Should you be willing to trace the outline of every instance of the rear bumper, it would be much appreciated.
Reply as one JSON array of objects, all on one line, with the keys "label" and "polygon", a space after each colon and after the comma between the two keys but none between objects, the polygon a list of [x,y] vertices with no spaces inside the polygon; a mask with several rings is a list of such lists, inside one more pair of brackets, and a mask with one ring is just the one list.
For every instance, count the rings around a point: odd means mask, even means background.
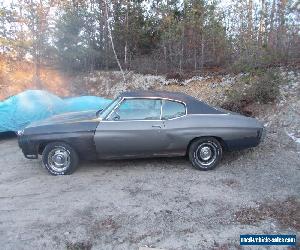
[{"label": "rear bumper", "polygon": [[18,136],[18,144],[22,151],[25,157],[29,159],[37,159],[38,157],[38,153],[37,146],[29,140],[28,139],[26,136]]}]

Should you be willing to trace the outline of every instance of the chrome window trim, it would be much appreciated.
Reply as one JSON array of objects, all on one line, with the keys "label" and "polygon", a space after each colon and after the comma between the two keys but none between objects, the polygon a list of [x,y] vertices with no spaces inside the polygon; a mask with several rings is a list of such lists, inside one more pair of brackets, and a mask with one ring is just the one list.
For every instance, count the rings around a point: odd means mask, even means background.
[{"label": "chrome window trim", "polygon": [[188,115],[195,116],[225,116],[232,115],[230,113],[226,113],[222,114],[223,113],[219,114],[190,114]]},{"label": "chrome window trim", "polygon": [[[119,100],[115,106],[112,110],[112,112],[115,108],[117,104],[118,105],[120,102],[122,98],[118,97],[117,97],[113,100],[111,101],[113,102],[118,99],[119,99]],[[111,112],[107,115],[105,116],[107,117],[101,118],[100,118],[101,112],[100,113],[96,119],[100,119],[102,121],[103,120],[104,120],[109,116]],[[109,103],[108,105],[110,105]],[[102,111],[104,111],[103,109]]]},{"label": "chrome window trim", "polygon": [[[185,102],[178,100],[169,98],[161,97],[156,97],[152,96],[154,97],[124,97],[120,98],[120,100],[112,110],[102,121],[103,122],[119,122],[138,121],[164,121],[177,119],[183,117],[187,115],[187,106]],[[116,121],[112,120],[108,120],[113,113],[121,104],[125,99],[152,99],[160,100],[161,106],[160,111],[161,109],[160,115],[160,119],[158,120],[142,120],[138,119],[132,120],[120,120]],[[168,119],[162,120],[162,107],[163,103],[162,100],[164,100],[176,102],[183,104],[185,108],[185,114],[181,116]]]},{"label": "chrome window trim", "polygon": [[102,121],[107,121],[107,119],[109,119],[112,113],[118,108],[122,101],[123,101],[124,97],[122,99],[121,97],[119,101],[111,111]]},{"label": "chrome window trim", "polygon": [[185,107],[185,114],[183,115],[168,119],[165,119],[162,121],[166,121],[173,120],[187,116],[187,106],[185,102],[173,99],[166,98],[162,98],[165,99],[169,101],[177,102],[183,104]]},{"label": "chrome window trim", "polygon": [[160,122],[163,120],[104,120],[100,122],[126,122],[139,121],[140,122],[141,121],[148,122],[152,121],[151,122],[155,121],[153,122]]}]

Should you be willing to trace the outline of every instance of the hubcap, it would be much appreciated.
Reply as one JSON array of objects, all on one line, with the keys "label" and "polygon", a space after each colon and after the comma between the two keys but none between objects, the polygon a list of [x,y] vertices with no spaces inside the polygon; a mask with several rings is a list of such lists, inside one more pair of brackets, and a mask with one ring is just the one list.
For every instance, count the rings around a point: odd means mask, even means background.
[{"label": "hubcap", "polygon": [[216,143],[210,142],[204,142],[198,146],[195,152],[195,159],[200,165],[208,167],[216,160],[217,156],[217,145],[214,144]]},{"label": "hubcap", "polygon": [[204,161],[205,159],[205,161],[210,159],[212,154],[212,153],[211,149],[207,146],[203,147],[202,147],[200,151],[200,156]]},{"label": "hubcap", "polygon": [[48,163],[49,165],[54,171],[61,172],[65,171],[69,166],[70,164],[70,155],[68,151],[62,148],[57,148],[52,150],[51,150],[48,156]]}]

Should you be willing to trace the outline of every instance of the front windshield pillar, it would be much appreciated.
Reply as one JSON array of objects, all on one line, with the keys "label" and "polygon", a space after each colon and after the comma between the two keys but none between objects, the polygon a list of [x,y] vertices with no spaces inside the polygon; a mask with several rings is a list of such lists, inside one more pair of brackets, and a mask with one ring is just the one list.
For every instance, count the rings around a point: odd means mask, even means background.
[{"label": "front windshield pillar", "polygon": [[105,108],[103,110],[99,115],[99,118],[102,120],[104,120],[111,112],[120,101],[121,99],[122,98],[118,97],[114,100]]}]

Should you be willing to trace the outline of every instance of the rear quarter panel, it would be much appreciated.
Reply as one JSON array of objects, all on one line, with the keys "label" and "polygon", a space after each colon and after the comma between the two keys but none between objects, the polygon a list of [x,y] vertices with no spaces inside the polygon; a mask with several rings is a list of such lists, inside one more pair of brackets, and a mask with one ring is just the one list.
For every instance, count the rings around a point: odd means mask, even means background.
[{"label": "rear quarter panel", "polygon": [[179,118],[165,121],[166,136],[170,142],[169,147],[169,151],[182,151],[187,149],[188,145],[194,138],[208,136],[221,138],[224,143],[227,150],[239,149],[256,146],[259,143],[258,132],[263,126],[255,119],[239,115],[223,114],[218,114],[216,115],[189,115]]}]

